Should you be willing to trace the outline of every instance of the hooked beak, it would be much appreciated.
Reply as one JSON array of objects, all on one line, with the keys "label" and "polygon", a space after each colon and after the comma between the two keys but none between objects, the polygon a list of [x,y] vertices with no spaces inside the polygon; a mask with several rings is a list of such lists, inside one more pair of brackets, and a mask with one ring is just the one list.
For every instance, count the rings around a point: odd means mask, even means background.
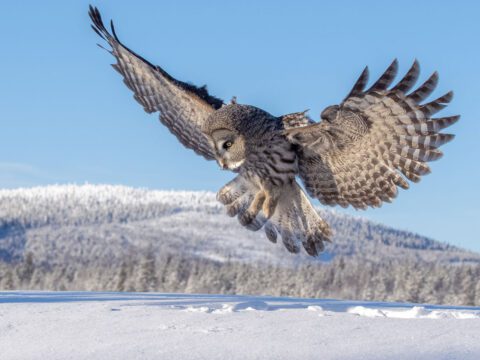
[{"label": "hooked beak", "polygon": [[223,160],[220,159],[217,161],[219,165],[222,170],[227,170],[229,169],[228,166]]},{"label": "hooked beak", "polygon": [[238,172],[243,164],[245,160],[245,159],[235,162],[231,162],[228,164],[221,159],[219,159],[218,162],[219,166],[224,170],[229,170],[234,172]]}]

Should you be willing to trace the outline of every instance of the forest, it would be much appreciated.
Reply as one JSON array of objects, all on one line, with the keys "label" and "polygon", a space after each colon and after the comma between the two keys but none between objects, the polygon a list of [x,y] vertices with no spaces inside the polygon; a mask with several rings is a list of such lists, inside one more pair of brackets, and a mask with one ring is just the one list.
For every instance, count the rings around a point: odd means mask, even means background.
[{"label": "forest", "polygon": [[125,257],[115,266],[96,266],[92,263],[85,265],[76,263],[51,266],[36,266],[33,253],[28,253],[22,261],[15,264],[0,262],[0,290],[50,290],[125,291],[187,293],[234,294],[366,300],[480,306],[480,265],[467,265],[463,266],[403,261],[399,260],[379,263],[351,258],[340,257],[330,262],[312,263],[292,267],[268,265],[257,265],[232,261],[221,262],[198,258],[189,258],[171,254],[157,254],[153,251],[147,251],[142,254],[131,254]]},{"label": "forest", "polygon": [[332,226],[335,234],[333,241],[319,259],[304,254],[292,255],[280,244],[271,244],[261,232],[250,232],[238,225],[237,220],[227,217],[211,192],[194,192],[154,191],[117,186],[71,185],[0,191],[0,290],[62,290],[143,291],[263,295],[368,300],[480,306],[480,255],[476,253],[418,235],[333,211],[318,210]]}]

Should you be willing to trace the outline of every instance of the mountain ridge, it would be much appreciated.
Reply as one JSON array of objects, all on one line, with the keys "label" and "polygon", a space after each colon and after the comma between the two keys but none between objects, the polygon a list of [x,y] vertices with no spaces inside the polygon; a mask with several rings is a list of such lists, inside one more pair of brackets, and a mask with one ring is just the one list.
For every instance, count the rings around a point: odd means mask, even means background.
[{"label": "mountain ridge", "polygon": [[[168,191],[139,189],[116,185],[54,185],[42,187],[0,190],[0,259],[11,261],[22,258],[26,252],[33,252],[39,262],[55,262],[55,256],[64,262],[65,257],[87,262],[89,256],[114,261],[119,254],[149,247],[160,252],[181,252],[191,255],[221,261],[257,261],[276,264],[295,264],[319,260],[309,258],[306,254],[294,255],[287,252],[281,244],[270,244],[261,230],[255,233],[244,229],[234,220],[226,215],[221,204],[216,201],[214,193],[205,191]],[[331,224],[334,231],[333,244],[327,244],[326,250],[319,259],[326,262],[337,256],[358,257],[371,261],[386,261],[390,259],[403,257],[408,260],[434,262],[461,263],[465,262],[480,263],[480,254],[422,236],[411,232],[399,230],[360,217],[342,214],[334,210],[316,209]]]}]

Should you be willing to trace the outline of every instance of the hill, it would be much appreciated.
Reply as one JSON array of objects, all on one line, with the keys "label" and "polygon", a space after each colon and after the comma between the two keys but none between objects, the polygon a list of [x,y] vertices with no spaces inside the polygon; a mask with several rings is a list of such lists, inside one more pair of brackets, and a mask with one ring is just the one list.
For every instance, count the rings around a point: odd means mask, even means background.
[{"label": "hill", "polygon": [[480,289],[476,280],[480,274],[480,255],[418,235],[324,209],[318,209],[332,226],[335,236],[320,258],[290,254],[282,245],[270,243],[262,232],[251,232],[238,225],[236,219],[228,218],[211,192],[155,191],[116,186],[72,185],[0,191],[0,280],[0,289],[94,290],[143,290],[262,294],[300,296],[328,296],[377,300],[422,301],[471,305],[480,302]]},{"label": "hill", "polygon": [[[222,261],[246,261],[289,264],[312,261],[307,255],[291,255],[280,245],[271,244],[262,232],[251,232],[238,225],[236,219],[229,218],[211,192],[153,191],[117,186],[71,185],[12,190],[0,190],[0,258],[9,261],[22,258],[25,252],[33,251],[38,261],[50,263],[63,262],[67,258],[82,261],[101,257],[107,262],[113,261],[127,252],[140,250],[149,247],[158,252],[175,252]],[[480,263],[480,255],[409,232],[398,230],[357,217],[352,217],[328,210],[318,209],[332,226],[334,233],[333,243],[329,245],[320,260],[329,260],[339,256],[363,258],[374,261],[385,261],[398,258],[448,263],[465,262]]]}]

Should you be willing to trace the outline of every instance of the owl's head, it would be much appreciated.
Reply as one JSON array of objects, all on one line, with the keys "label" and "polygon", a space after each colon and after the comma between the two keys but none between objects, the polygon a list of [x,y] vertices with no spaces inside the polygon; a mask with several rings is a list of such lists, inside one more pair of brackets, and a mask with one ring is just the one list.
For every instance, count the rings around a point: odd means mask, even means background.
[{"label": "owl's head", "polygon": [[224,106],[213,113],[210,116],[204,124],[202,130],[209,140],[215,151],[217,161],[222,169],[238,170],[244,163],[249,153],[256,150],[266,133],[270,133],[271,126],[276,123],[274,117],[266,112],[253,106],[246,105],[242,105],[234,103]]},{"label": "owl's head", "polygon": [[210,135],[211,141],[214,148],[217,162],[222,169],[231,170],[237,170],[244,163],[246,156],[246,146],[243,136],[234,130],[223,128],[217,128]]}]

